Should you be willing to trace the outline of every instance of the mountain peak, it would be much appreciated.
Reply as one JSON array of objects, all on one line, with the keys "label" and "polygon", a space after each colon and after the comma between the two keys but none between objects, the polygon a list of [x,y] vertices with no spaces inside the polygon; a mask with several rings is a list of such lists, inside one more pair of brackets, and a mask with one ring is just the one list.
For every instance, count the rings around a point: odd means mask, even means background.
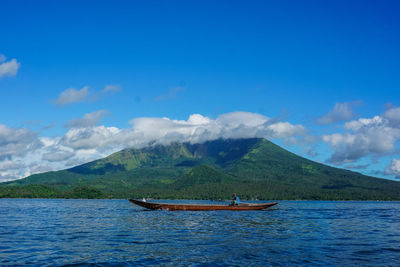
[{"label": "mountain peak", "polygon": [[167,198],[229,198],[232,192],[236,192],[247,198],[292,199],[400,199],[400,183],[392,181],[366,176],[346,170],[330,167],[298,156],[265,139],[259,138],[250,138],[246,139],[219,139],[198,144],[182,143],[173,143],[169,145],[153,145],[140,149],[126,149],[99,160],[91,162],[66,170],[33,175],[7,184],[12,185],[43,184],[62,190],[71,190],[76,186],[88,186],[101,191],[108,195],[118,198],[149,196]]}]

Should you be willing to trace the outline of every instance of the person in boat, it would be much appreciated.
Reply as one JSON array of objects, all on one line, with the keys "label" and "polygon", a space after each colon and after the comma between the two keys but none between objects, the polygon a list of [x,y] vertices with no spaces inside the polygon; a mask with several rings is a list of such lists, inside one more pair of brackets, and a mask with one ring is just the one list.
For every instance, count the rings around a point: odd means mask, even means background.
[{"label": "person in boat", "polygon": [[236,193],[234,193],[231,205],[235,206],[239,205],[240,201],[239,198]]}]

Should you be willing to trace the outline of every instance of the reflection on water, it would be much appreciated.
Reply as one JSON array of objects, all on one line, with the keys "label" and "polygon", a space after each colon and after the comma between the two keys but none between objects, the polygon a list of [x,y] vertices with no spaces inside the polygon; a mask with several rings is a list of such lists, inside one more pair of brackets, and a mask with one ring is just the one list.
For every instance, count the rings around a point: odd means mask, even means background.
[{"label": "reflection on water", "polygon": [[0,265],[17,265],[28,264],[35,265],[96,264],[100,265],[115,264],[150,265],[252,265],[256,266],[275,265],[289,266],[294,264],[311,265],[400,265],[400,202],[340,202],[318,201],[282,201],[279,205],[264,211],[180,211],[175,212],[161,211],[148,211],[134,205],[125,200],[62,200],[0,199]]}]

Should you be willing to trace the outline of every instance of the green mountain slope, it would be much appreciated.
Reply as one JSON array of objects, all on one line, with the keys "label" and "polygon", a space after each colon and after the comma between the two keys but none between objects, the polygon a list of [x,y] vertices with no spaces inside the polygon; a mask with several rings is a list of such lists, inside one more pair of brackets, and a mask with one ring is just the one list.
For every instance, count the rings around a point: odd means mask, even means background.
[{"label": "green mountain slope", "polygon": [[119,198],[136,197],[171,198],[195,198],[210,199],[229,198],[234,191],[247,199],[374,199],[386,200],[400,199],[400,183],[393,181],[366,176],[346,170],[335,168],[311,161],[289,152],[265,139],[252,138],[250,139],[234,139],[210,141],[200,144],[176,143],[166,146],[157,145],[139,149],[127,149],[113,154],[105,158],[84,164],[70,169],[33,175],[23,179],[7,183],[0,187],[0,198],[5,188],[33,185],[43,185],[58,192],[56,196],[70,195],[72,197],[80,194],[76,187],[83,187],[99,193],[91,195]]}]

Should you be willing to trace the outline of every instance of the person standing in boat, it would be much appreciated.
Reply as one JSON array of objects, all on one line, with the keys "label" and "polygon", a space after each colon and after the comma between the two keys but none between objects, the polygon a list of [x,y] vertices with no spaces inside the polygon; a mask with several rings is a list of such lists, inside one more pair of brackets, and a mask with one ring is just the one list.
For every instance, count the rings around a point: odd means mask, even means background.
[{"label": "person standing in boat", "polygon": [[239,198],[236,193],[234,193],[232,201],[232,205],[239,205],[240,202]]}]

